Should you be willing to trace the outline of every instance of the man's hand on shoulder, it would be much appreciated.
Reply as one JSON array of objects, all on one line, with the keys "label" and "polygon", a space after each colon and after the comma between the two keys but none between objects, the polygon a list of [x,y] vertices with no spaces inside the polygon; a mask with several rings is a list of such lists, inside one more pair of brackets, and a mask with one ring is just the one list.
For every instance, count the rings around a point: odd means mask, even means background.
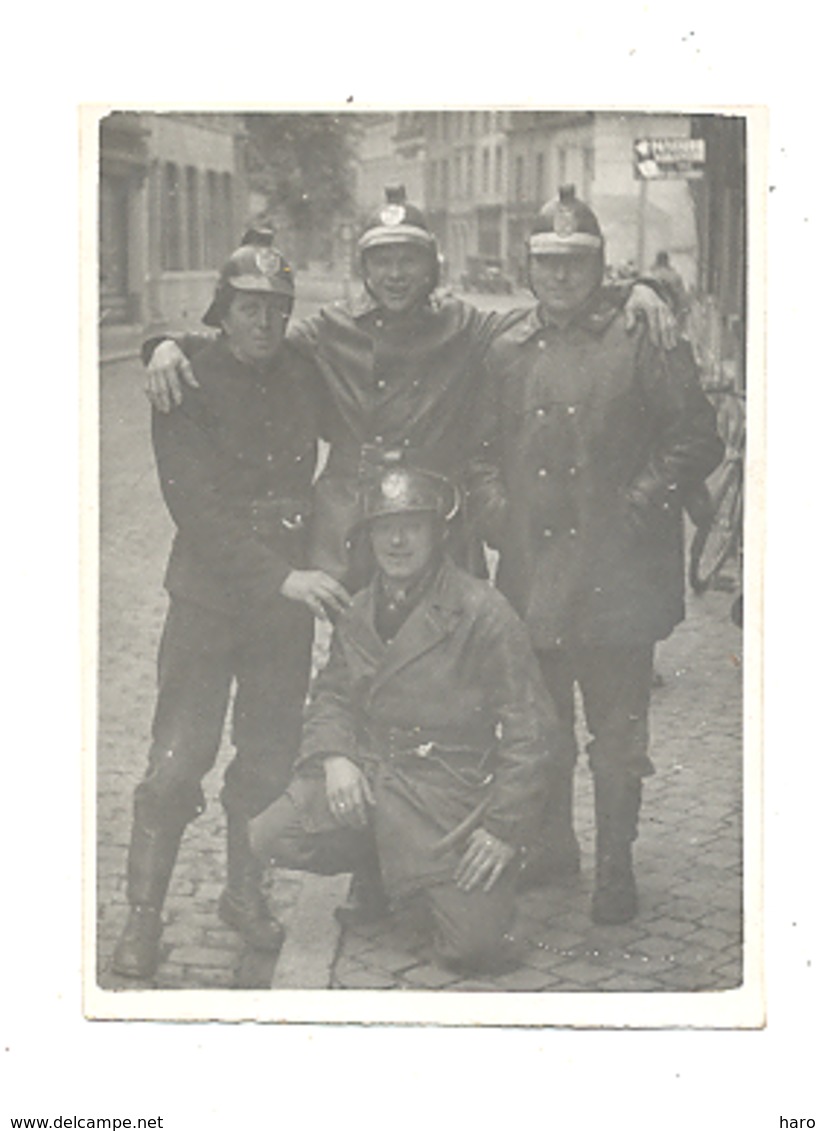
[{"label": "man's hand on shoulder", "polygon": [[346,589],[337,581],[322,570],[291,570],[281,588],[281,594],[288,599],[306,604],[317,618],[324,620],[341,613],[351,606],[352,600]]},{"label": "man's hand on shoulder", "polygon": [[158,344],[149,361],[146,373],[145,392],[153,407],[164,413],[168,413],[173,407],[181,403],[183,395],[183,385],[186,384],[193,388],[199,387],[190,363],[176,342],[170,339],[166,339]]},{"label": "man's hand on shoulder", "polygon": [[678,343],[677,323],[669,306],[652,288],[643,282],[634,284],[625,306],[625,328],[631,332],[641,317],[646,321],[653,345],[671,351]]}]

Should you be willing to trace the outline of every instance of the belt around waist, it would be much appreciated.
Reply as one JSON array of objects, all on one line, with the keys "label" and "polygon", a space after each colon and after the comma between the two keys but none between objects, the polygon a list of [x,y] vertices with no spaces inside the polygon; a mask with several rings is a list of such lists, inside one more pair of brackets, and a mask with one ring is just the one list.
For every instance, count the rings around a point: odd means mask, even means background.
[{"label": "belt around waist", "polygon": [[312,512],[312,507],[309,501],[290,498],[265,498],[253,500],[249,507],[249,512],[254,528],[259,534],[268,535],[300,532],[305,529]]},{"label": "belt around waist", "polygon": [[458,760],[481,763],[488,758],[495,744],[491,735],[480,736],[476,739],[453,740],[417,729],[371,727],[366,729],[364,736],[367,748],[379,757],[454,758]]},{"label": "belt around waist", "polygon": [[386,470],[388,465],[395,463],[403,465],[428,468],[429,462],[424,449],[401,442],[397,444],[386,444],[368,443],[350,447],[332,446],[323,474],[340,475],[368,475],[377,469]]}]

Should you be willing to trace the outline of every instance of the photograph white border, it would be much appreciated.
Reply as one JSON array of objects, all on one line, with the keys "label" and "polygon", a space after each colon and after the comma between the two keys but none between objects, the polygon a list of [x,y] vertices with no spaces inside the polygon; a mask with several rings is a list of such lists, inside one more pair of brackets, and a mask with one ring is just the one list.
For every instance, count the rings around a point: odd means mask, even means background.
[{"label": "photograph white border", "polygon": [[[745,699],[743,756],[744,956],[742,985],[735,990],[670,993],[436,992],[325,990],[103,990],[97,985],[95,956],[96,916],[95,852],[97,607],[94,603],[98,557],[96,500],[98,480],[97,343],[97,252],[98,122],[109,110],[171,111],[283,110],[296,108],[263,104],[230,107],[140,104],[80,108],[83,266],[81,343],[84,396],[83,538],[85,587],[84,730],[85,811],[84,816],[84,1011],[89,1018],[126,1020],[243,1021],[308,1023],[601,1028],[759,1028],[765,1021],[763,928],[762,674],[765,427],[765,208],[767,188],[767,115],[764,108],[741,106],[496,106],[500,109],[608,110],[617,113],[730,114],[744,117],[747,124],[747,313],[748,447],[746,462],[746,572],[743,686]],[[304,110],[347,112],[347,106],[310,105]],[[478,109],[451,105],[431,109]]]}]

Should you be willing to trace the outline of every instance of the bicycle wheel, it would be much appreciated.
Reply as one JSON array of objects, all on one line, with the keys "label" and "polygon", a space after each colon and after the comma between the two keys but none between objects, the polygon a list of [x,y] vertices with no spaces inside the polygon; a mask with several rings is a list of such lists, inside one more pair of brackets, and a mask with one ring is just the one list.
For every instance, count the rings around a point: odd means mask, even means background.
[{"label": "bicycle wheel", "polygon": [[737,461],[730,464],[715,494],[713,516],[708,523],[697,529],[691,542],[689,566],[689,582],[695,593],[700,594],[706,591],[736,545],[740,532],[741,506],[741,463]]}]

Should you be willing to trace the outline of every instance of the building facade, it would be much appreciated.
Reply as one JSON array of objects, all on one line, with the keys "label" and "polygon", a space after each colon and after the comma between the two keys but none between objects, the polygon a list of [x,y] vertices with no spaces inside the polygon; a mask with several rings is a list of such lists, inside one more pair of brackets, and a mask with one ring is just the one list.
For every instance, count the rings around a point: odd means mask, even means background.
[{"label": "building facade", "polygon": [[107,323],[127,322],[160,328],[185,328],[196,326],[212,295],[217,269],[234,246],[249,210],[244,127],[238,115],[222,114],[113,112],[101,121],[99,137],[99,296],[101,320]]},{"label": "building facade", "polygon": [[618,269],[644,271],[659,250],[666,250],[689,286],[699,282],[699,239],[691,189],[685,179],[656,180],[646,185],[636,177],[633,143],[645,137],[686,138],[692,136],[694,119],[687,115],[603,112],[472,109],[375,115],[375,121],[365,127],[359,183],[359,204],[374,206],[386,183],[405,182],[410,199],[424,204],[445,261],[445,279],[455,284],[466,274],[471,259],[498,260],[511,279],[525,282],[525,243],[535,212],[565,184],[574,183],[579,196],[595,208],[605,229],[608,263]]}]

